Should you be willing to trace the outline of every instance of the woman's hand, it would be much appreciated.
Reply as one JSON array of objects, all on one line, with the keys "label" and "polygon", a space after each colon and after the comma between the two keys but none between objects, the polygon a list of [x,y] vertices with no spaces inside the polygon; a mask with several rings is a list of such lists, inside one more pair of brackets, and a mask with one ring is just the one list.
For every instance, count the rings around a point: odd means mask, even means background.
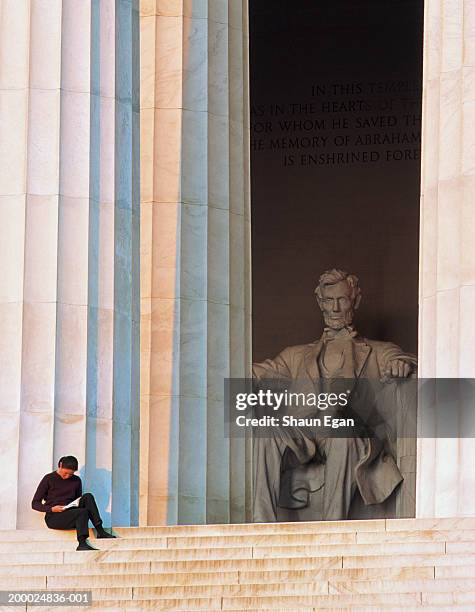
[{"label": "woman's hand", "polygon": [[64,510],[64,506],[56,505],[57,506],[53,506],[51,510],[55,513],[60,512],[62,512]]}]

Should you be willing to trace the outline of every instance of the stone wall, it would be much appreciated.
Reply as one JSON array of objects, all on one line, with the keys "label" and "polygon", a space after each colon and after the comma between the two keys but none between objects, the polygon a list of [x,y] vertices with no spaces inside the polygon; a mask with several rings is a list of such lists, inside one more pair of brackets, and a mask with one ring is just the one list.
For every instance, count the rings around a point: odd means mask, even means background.
[{"label": "stone wall", "polygon": [[[475,128],[475,0],[443,1],[427,0],[425,10],[421,209],[419,349],[420,367],[419,376],[444,378],[475,377]],[[475,474],[472,467],[475,461],[475,447],[471,438],[439,439],[423,437],[418,440],[417,516],[466,516],[475,514]],[[460,436],[466,435],[466,428],[461,424]],[[453,419],[457,419],[457,406],[455,402]]]}]

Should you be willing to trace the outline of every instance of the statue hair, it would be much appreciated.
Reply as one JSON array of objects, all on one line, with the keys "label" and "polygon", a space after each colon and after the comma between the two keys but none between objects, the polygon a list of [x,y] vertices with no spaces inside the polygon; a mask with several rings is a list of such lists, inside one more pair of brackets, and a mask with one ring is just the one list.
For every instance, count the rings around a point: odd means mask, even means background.
[{"label": "statue hair", "polygon": [[319,300],[323,298],[321,289],[325,286],[336,284],[341,281],[346,281],[351,289],[352,293],[352,300],[356,299],[361,294],[361,290],[359,286],[359,280],[357,276],[349,273],[340,269],[333,268],[324,272],[319,278],[319,282],[314,292]]}]

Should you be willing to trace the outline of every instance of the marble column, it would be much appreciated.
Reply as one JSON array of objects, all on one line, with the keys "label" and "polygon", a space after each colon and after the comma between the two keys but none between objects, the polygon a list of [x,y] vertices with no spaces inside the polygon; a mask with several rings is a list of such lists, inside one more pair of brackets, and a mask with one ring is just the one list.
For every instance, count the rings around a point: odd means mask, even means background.
[{"label": "marble column", "polygon": [[54,468],[61,454],[77,455],[86,488],[95,492],[107,523],[124,525],[137,522],[138,456],[139,273],[138,268],[139,223],[138,120],[138,4],[131,0],[3,0],[0,9],[0,248],[2,259],[0,287],[0,427],[2,455],[0,465],[0,497],[3,501],[0,528],[28,527],[41,524],[43,516],[31,510],[31,498],[41,477]]},{"label": "marble column", "polygon": [[[427,0],[425,5],[424,73],[423,92],[421,218],[420,277],[420,376],[442,378],[475,377],[475,327],[473,317],[475,310],[475,0]],[[460,429],[460,438],[450,439],[423,438],[418,441],[417,516],[475,516],[475,447],[473,439],[462,437],[466,432]]]},{"label": "marble column", "polygon": [[140,520],[141,524],[239,522],[249,517],[249,464],[245,441],[226,439],[223,424],[223,378],[244,376],[250,369],[250,235],[249,188],[248,49],[247,0],[141,0],[141,424]]}]

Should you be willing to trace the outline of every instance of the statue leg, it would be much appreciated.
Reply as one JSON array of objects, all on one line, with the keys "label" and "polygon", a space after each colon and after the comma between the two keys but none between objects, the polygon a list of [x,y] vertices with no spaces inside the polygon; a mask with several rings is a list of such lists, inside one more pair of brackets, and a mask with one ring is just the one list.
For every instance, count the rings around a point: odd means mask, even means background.
[{"label": "statue leg", "polygon": [[277,522],[277,504],[280,492],[281,466],[283,455],[287,447],[291,448],[298,460],[303,464],[307,462],[315,455],[316,449],[315,439],[310,437],[305,431],[291,427],[281,428],[271,426],[264,437],[262,430],[253,440],[254,485],[253,498],[253,522]]},{"label": "statue leg", "polygon": [[323,520],[342,520],[348,517],[351,501],[356,490],[355,468],[365,454],[366,444],[362,438],[335,438],[319,439],[319,449],[326,455],[325,468],[325,483],[323,489]]}]

